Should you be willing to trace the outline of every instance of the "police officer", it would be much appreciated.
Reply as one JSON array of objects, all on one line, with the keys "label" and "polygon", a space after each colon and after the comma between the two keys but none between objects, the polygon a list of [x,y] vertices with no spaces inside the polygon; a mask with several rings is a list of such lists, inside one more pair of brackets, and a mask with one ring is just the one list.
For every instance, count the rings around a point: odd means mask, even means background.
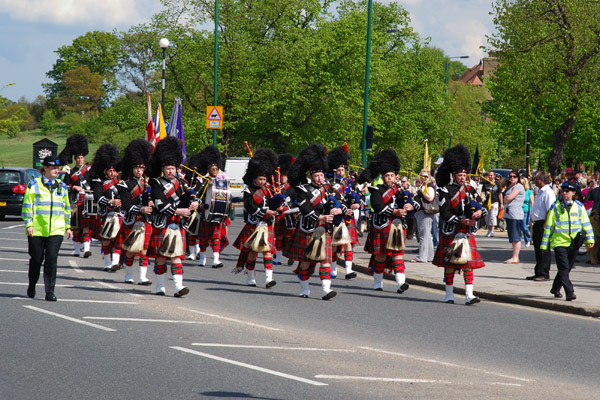
[{"label": "police officer", "polygon": [[56,279],[58,254],[65,232],[69,241],[73,235],[70,226],[71,211],[67,186],[61,180],[57,179],[60,162],[55,156],[48,156],[42,161],[41,176],[32,181],[25,193],[22,208],[22,217],[26,224],[26,231],[28,239],[28,252],[30,256],[27,295],[31,298],[35,297],[35,288],[39,278],[42,261],[44,264],[44,281],[47,301],[56,301],[57,299],[54,293]]}]

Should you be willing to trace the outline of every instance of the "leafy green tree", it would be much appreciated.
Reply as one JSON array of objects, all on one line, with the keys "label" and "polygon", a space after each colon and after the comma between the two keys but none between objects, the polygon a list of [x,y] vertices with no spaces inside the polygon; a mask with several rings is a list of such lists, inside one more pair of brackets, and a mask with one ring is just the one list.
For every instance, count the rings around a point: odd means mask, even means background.
[{"label": "leafy green tree", "polygon": [[53,110],[46,110],[43,115],[42,119],[40,123],[40,127],[44,133],[50,133],[54,131],[56,127],[56,119],[55,114]]},{"label": "leafy green tree", "polygon": [[489,110],[508,146],[520,148],[524,141],[526,127],[532,128],[532,146],[542,154],[547,154],[550,173],[557,174],[564,157],[568,156],[574,160],[587,161],[589,156],[599,161],[597,141],[600,73],[600,3],[577,0],[496,0],[493,6],[494,20],[498,33],[489,37],[489,52],[498,57],[500,65],[489,85],[494,100]]},{"label": "leafy green tree", "polygon": [[120,92],[129,95],[142,95],[156,86],[160,79],[157,69],[160,58],[157,46],[157,40],[158,34],[152,30],[148,30],[146,26],[133,26],[126,32],[120,33],[121,47],[122,53],[118,75]]},{"label": "leafy green tree", "polygon": [[92,73],[88,67],[81,66],[65,72],[63,76],[62,88],[56,100],[59,109],[64,112],[77,112],[84,113],[89,112],[96,113],[100,110],[103,93],[102,86],[103,78],[100,74]]}]

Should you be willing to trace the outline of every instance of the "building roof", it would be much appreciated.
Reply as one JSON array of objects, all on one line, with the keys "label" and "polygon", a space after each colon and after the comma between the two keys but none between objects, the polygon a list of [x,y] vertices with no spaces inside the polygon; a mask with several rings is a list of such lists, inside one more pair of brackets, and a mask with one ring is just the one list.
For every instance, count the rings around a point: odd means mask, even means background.
[{"label": "building roof", "polygon": [[497,59],[494,57],[487,57],[480,60],[478,64],[468,69],[463,75],[460,79],[460,81],[466,84],[470,84],[480,86],[482,86],[486,78],[493,74],[496,69],[497,69],[498,63]]}]

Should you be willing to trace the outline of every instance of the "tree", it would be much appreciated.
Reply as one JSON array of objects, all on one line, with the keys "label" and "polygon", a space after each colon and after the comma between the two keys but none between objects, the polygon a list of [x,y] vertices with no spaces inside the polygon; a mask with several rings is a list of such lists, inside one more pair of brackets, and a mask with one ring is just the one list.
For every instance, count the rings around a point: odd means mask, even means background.
[{"label": "tree", "polygon": [[[600,93],[597,89],[600,81],[600,3],[577,0],[497,0],[493,5],[494,20],[498,33],[488,38],[490,43],[488,51],[499,58],[499,67],[491,81],[490,88],[494,100],[489,110],[491,115],[498,123],[498,127],[510,146],[523,144],[526,127],[531,127],[533,135],[532,145],[542,153],[549,153],[549,172],[557,175],[565,155],[578,159],[580,150],[599,161],[597,141],[595,141],[599,118]],[[573,136],[580,139],[574,144],[568,140]],[[578,143],[586,142],[584,147],[574,147]]]},{"label": "tree", "polygon": [[102,99],[102,105],[107,104],[109,98],[115,92],[117,87],[115,78],[119,65],[119,61],[122,55],[121,42],[117,34],[109,32],[97,31],[91,31],[74,39],[71,45],[63,46],[54,52],[59,56],[53,67],[46,75],[53,82],[43,85],[49,101],[53,102],[64,88],[64,74],[78,67],[87,67],[92,73],[100,75],[103,79],[102,88],[103,92]]},{"label": "tree", "polygon": [[156,70],[160,58],[156,49],[156,45],[158,34],[145,26],[135,26],[120,34],[122,54],[118,75],[120,79],[119,86],[121,93],[132,95],[142,95],[151,89],[160,79]]},{"label": "tree", "polygon": [[81,66],[65,72],[61,85],[62,89],[58,94],[56,101],[61,111],[66,112],[88,112],[97,113],[101,106],[101,102],[103,94],[102,86],[103,78],[100,74],[92,73],[88,67]]},{"label": "tree", "polygon": [[43,132],[48,133],[52,132],[55,130],[56,124],[56,120],[54,112],[51,110],[46,110],[43,115],[40,125],[41,128]]}]

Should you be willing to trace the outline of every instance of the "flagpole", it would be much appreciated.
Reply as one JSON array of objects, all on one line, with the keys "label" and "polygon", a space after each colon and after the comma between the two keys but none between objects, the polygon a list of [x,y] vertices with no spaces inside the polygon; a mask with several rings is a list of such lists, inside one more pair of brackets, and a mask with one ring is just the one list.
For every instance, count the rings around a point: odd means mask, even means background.
[{"label": "flagpole", "polygon": [[[215,0],[215,30],[214,37],[215,35],[214,48],[214,100],[213,105],[216,106],[218,105],[217,99],[218,77],[218,0]],[[213,145],[216,146],[217,144],[217,138],[216,129],[213,129]]]}]

